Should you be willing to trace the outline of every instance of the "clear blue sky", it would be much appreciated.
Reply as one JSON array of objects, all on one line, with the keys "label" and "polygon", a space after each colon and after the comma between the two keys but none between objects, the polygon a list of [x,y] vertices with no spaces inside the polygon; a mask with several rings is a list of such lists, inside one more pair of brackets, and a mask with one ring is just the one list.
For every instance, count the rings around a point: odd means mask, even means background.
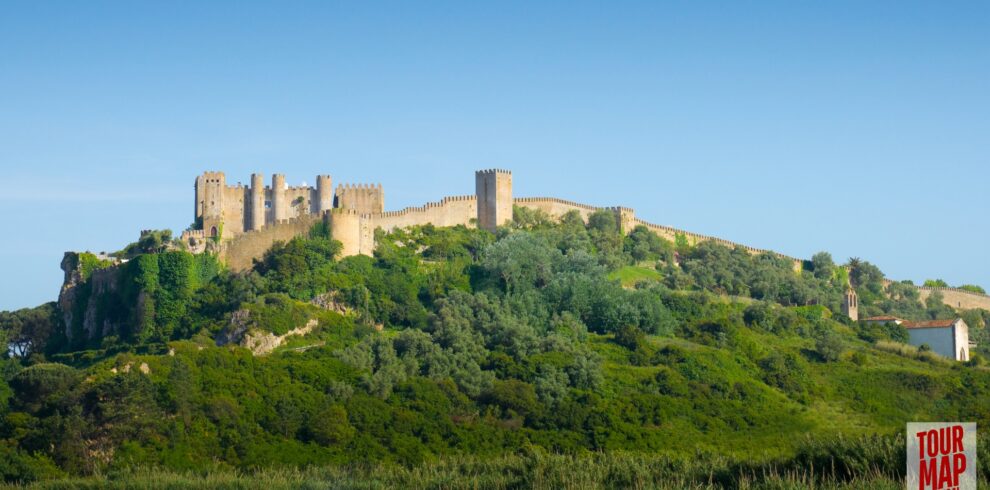
[{"label": "clear blue sky", "polygon": [[21,2],[0,3],[0,205],[4,223],[0,249],[0,310],[31,306],[56,298],[62,277],[59,265],[63,250],[115,250],[136,238],[141,228],[183,229],[192,221],[194,177],[206,168],[226,171],[229,182],[248,181],[251,171],[282,171],[293,185],[330,172],[336,182],[382,182],[389,210],[473,191],[473,169],[495,167],[513,170],[516,196],[550,195],[593,204],[630,206],[644,219],[803,257],[827,249],[840,261],[854,255],[874,262],[892,278],[920,281],[930,277],[990,287],[987,186],[990,170],[990,2],[609,2],[499,3],[245,2]]}]

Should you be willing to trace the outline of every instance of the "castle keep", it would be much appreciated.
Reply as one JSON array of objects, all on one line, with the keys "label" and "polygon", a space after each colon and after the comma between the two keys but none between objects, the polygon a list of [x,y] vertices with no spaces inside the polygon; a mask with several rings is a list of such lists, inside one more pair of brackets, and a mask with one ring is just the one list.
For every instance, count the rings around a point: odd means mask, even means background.
[{"label": "castle keep", "polygon": [[332,178],[328,175],[317,175],[315,187],[307,186],[289,187],[283,174],[273,174],[270,186],[265,186],[263,174],[252,174],[249,188],[239,183],[235,186],[228,186],[223,172],[204,172],[195,182],[195,221],[203,237],[229,238],[251,231],[258,231],[266,226],[307,215],[320,215],[334,208],[351,209],[361,213],[382,213],[384,204],[382,185],[352,184],[338,186],[335,192],[332,187]]}]

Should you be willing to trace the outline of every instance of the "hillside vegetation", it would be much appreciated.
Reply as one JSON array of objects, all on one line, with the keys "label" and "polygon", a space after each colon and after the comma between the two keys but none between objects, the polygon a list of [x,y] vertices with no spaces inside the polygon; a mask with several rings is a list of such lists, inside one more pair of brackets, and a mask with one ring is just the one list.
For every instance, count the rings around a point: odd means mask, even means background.
[{"label": "hillside vegetation", "polygon": [[[7,481],[49,481],[45,486],[141,486],[144,481],[236,488],[251,479],[269,488],[333,482],[345,487],[443,486],[516,487],[767,487],[894,488],[904,471],[903,434],[905,421],[961,420],[990,425],[990,374],[979,355],[965,365],[902,346],[907,334],[900,326],[862,326],[835,312],[850,281],[861,295],[861,315],[887,313],[920,320],[956,314],[937,299],[922,305],[915,289],[896,283],[884,287],[882,271],[855,258],[845,270],[820,253],[798,273],[787,260],[706,243],[691,247],[669,243],[642,226],[623,236],[611,212],[595,212],[586,223],[574,212],[557,221],[517,208],[514,223],[495,234],[474,229],[421,227],[378,235],[375,255],[338,258],[340,247],[320,224],[307,236],[274,246],[248,273],[234,274],[215,268],[208,257],[166,250],[135,255],[107,290],[92,289],[114,334],[88,336],[52,305],[0,314],[0,325],[17,354],[3,361],[0,386],[0,470]],[[266,335],[285,337],[272,353],[257,356],[245,339]],[[985,338],[986,311],[966,312],[975,338]],[[982,443],[981,478],[990,477],[990,455]]]}]

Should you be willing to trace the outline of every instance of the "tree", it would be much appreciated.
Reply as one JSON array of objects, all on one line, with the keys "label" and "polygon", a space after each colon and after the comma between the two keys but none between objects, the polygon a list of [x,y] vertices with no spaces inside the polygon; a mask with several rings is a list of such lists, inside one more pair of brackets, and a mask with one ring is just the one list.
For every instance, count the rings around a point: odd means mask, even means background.
[{"label": "tree", "polygon": [[623,247],[625,252],[631,256],[634,261],[655,260],[662,259],[666,262],[671,262],[673,258],[673,245],[669,242],[663,239],[643,225],[637,225],[625,238]]},{"label": "tree", "polygon": [[815,277],[821,279],[829,279],[832,277],[835,264],[831,255],[827,252],[822,251],[815,254],[811,260]]},{"label": "tree", "polygon": [[588,222],[588,228],[590,232],[604,235],[613,234],[617,234],[620,232],[619,225],[613,212],[606,210],[597,210],[589,215]]},{"label": "tree", "polygon": [[492,277],[499,279],[507,292],[518,293],[534,287],[542,287],[550,281],[554,267],[562,258],[560,251],[552,248],[545,242],[533,234],[522,232],[513,234],[495,243],[486,249],[479,265]]},{"label": "tree", "polygon": [[630,350],[636,350],[645,340],[645,335],[641,330],[633,326],[627,325],[622,327],[615,333],[615,337],[614,339],[616,343]]},{"label": "tree", "polygon": [[315,441],[324,446],[339,445],[345,444],[352,439],[356,432],[355,428],[349,424],[346,408],[334,403],[326,406],[315,414],[310,420],[309,429],[310,433]]},{"label": "tree", "polygon": [[824,361],[829,362],[837,361],[840,357],[844,349],[841,339],[834,331],[827,329],[820,333],[816,340],[816,351]]},{"label": "tree", "polygon": [[883,272],[877,267],[867,261],[864,261],[858,258],[850,258],[847,265],[850,269],[850,279],[854,287],[866,286],[877,291],[881,290],[884,277]]},{"label": "tree", "polygon": [[524,417],[530,414],[541,411],[535,388],[530,384],[520,380],[512,379],[506,380],[497,380],[485,394],[484,399],[487,403],[493,404],[498,406],[505,410],[510,410],[515,413]]},{"label": "tree", "polygon": [[0,312],[0,332],[8,348],[7,353],[25,359],[35,352],[45,352],[51,338],[56,332],[58,322],[55,303],[47,303],[34,308],[27,308],[9,312]]},{"label": "tree", "polygon": [[112,254],[113,256],[127,259],[131,259],[138,255],[145,254],[160,253],[166,250],[173,238],[172,231],[168,229],[162,230],[151,230],[143,232],[138,240],[128,245],[121,250]]},{"label": "tree", "polygon": [[943,288],[949,287],[948,283],[941,279],[926,279],[923,285],[924,287]]},{"label": "tree", "polygon": [[956,316],[956,314],[954,309],[944,303],[944,296],[941,291],[932,291],[931,293],[925,301],[927,316],[931,319],[944,319]]}]

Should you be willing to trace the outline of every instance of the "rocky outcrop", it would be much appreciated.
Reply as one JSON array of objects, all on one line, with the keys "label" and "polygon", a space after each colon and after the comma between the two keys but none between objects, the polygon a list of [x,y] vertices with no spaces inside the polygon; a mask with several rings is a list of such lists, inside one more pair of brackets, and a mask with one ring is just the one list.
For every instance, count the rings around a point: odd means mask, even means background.
[{"label": "rocky outcrop", "polygon": [[319,325],[317,319],[309,319],[304,325],[293,329],[282,335],[276,335],[270,332],[265,332],[256,326],[250,316],[250,311],[241,309],[233,313],[230,322],[227,327],[217,335],[215,343],[219,346],[234,344],[250,349],[254,355],[264,355],[276,350],[288,337],[308,335]]},{"label": "rocky outcrop", "polygon": [[[116,292],[118,285],[119,262],[115,262],[111,264],[90,254],[66,252],[61,263],[64,276],[63,284],[59,293],[58,304],[62,319],[66,338],[71,342],[77,333],[89,338],[101,337],[111,333],[115,329],[108,320],[98,321],[97,309],[99,305],[94,299],[106,294]],[[99,268],[93,268],[91,263],[88,269],[84,258],[87,254],[91,260],[100,260]]]},{"label": "rocky outcrop", "polygon": [[[331,291],[316,296],[311,302],[313,304],[321,308],[343,315],[351,315],[355,312],[349,307],[338,300],[336,291]],[[369,322],[377,331],[382,331],[384,328],[383,324],[379,323]]]},{"label": "rocky outcrop", "polygon": [[333,311],[342,315],[347,315],[352,311],[349,307],[338,301],[336,291],[332,291],[318,295],[311,301],[311,303],[326,310]]},{"label": "rocky outcrop", "polygon": [[256,355],[264,355],[274,350],[278,347],[290,336],[301,336],[309,334],[317,327],[318,323],[317,319],[310,319],[305,325],[294,329],[281,336],[277,336],[271,333],[258,330],[249,330],[245,336],[241,340],[240,345],[250,350]]}]

